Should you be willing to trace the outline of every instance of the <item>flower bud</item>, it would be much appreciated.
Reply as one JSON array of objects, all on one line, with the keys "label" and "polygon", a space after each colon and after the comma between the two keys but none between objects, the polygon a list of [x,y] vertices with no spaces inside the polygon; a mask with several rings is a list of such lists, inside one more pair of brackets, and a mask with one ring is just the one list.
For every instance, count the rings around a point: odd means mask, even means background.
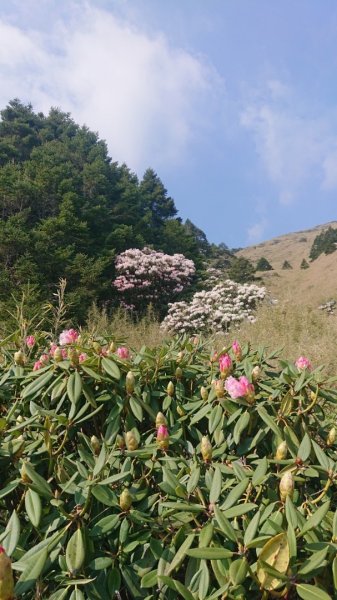
[{"label": "flower bud", "polygon": [[169,433],[167,427],[164,425],[160,425],[157,431],[157,443],[159,447],[163,450],[167,450],[169,446]]},{"label": "flower bud", "polygon": [[200,394],[202,399],[205,401],[208,399],[208,392],[207,390],[203,385],[200,389]]},{"label": "flower bud", "polygon": [[59,362],[63,360],[63,355],[62,350],[61,348],[57,346],[54,351],[53,353],[53,357],[56,362]]},{"label": "flower bud", "polygon": [[156,417],[156,421],[155,422],[156,428],[158,428],[162,425],[166,426],[167,424],[167,420],[163,413],[162,412],[158,412]]},{"label": "flower bud", "polygon": [[28,483],[31,481],[27,473],[25,464],[23,461],[20,471],[21,479],[23,483]]},{"label": "flower bud", "polygon": [[212,457],[212,446],[208,436],[203,436],[201,441],[201,445],[200,448],[202,457],[205,462],[207,462],[211,461]]},{"label": "flower bud", "polygon": [[125,441],[127,449],[127,450],[132,451],[137,449],[138,447],[138,442],[133,432],[132,431],[128,431],[125,435]]},{"label": "flower bud", "polygon": [[75,348],[70,348],[68,352],[68,357],[71,362],[72,366],[78,366],[79,362],[79,357],[78,353]]},{"label": "flower bud", "polygon": [[177,362],[181,362],[181,361],[183,358],[184,353],[183,351],[179,351],[177,355],[176,363]]},{"label": "flower bud", "polygon": [[92,344],[93,349],[95,353],[99,355],[101,352],[101,346],[99,342],[95,341]]},{"label": "flower bud", "polygon": [[12,564],[10,559],[7,555],[4,548],[0,545],[0,600],[13,600],[14,596],[14,581],[12,569]]},{"label": "flower bud", "polygon": [[93,435],[90,440],[90,443],[95,455],[98,455],[100,451],[101,447],[99,440],[95,435]]},{"label": "flower bud", "polygon": [[174,389],[175,391],[174,385],[172,381],[170,381],[167,386],[167,395],[171,397],[174,395]]},{"label": "flower bud", "polygon": [[275,460],[283,460],[286,458],[288,450],[287,443],[284,441],[283,441],[278,445],[275,456]]},{"label": "flower bud", "polygon": [[16,424],[19,425],[23,423],[24,421],[24,417],[22,415],[18,415],[16,419]]},{"label": "flower bud", "polygon": [[181,380],[182,378],[183,372],[181,368],[179,367],[177,367],[175,372],[175,376],[177,380]]},{"label": "flower bud", "polygon": [[291,471],[286,471],[282,477],[279,484],[280,498],[282,502],[286,502],[285,501],[288,496],[292,498],[294,490],[294,481],[293,476]]},{"label": "flower bud", "polygon": [[115,342],[113,341],[112,341],[109,346],[109,353],[113,353],[115,352],[117,347],[116,346]]},{"label": "flower bud", "polygon": [[115,442],[115,446],[121,450],[125,448],[125,441],[124,437],[119,434],[117,434]]},{"label": "flower bud", "polygon": [[134,390],[135,386],[135,379],[134,375],[132,371],[129,371],[126,376],[126,391],[130,394],[132,394]]},{"label": "flower bud", "polygon": [[234,354],[237,361],[241,361],[242,357],[242,350],[240,345],[238,341],[236,340],[234,340],[232,344],[232,350]]},{"label": "flower bud", "polygon": [[14,353],[14,361],[16,365],[22,366],[24,365],[25,357],[24,353],[20,350]]},{"label": "flower bud", "polygon": [[261,368],[257,365],[253,368],[252,373],[252,379],[253,381],[257,381],[261,375]]},{"label": "flower bud", "polygon": [[336,440],[336,428],[334,427],[332,427],[329,432],[327,438],[327,445],[330,446],[334,444]]},{"label": "flower bud", "polygon": [[216,380],[214,386],[215,384],[215,389],[217,398],[221,398],[224,397],[224,384],[223,380]]},{"label": "flower bud", "polygon": [[122,510],[125,511],[129,510],[132,504],[133,499],[128,489],[124,489],[120,496],[119,501],[119,505]]}]

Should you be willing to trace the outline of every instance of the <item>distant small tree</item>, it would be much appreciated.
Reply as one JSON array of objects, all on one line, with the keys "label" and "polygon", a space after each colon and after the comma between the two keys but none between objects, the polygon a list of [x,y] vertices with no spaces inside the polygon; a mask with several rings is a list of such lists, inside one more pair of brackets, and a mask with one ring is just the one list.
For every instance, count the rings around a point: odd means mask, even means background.
[{"label": "distant small tree", "polygon": [[282,268],[283,270],[287,270],[292,269],[292,267],[289,261],[285,260],[283,263]]},{"label": "distant small tree", "polygon": [[233,281],[239,283],[244,283],[256,280],[255,273],[256,270],[253,265],[247,258],[241,257],[233,257],[233,261],[228,271],[228,277]]},{"label": "distant small tree", "polygon": [[309,265],[307,261],[305,260],[307,259],[303,259],[300,266],[301,269],[308,269],[309,267]]},{"label": "distant small tree", "polygon": [[261,257],[258,261],[256,266],[256,270],[259,271],[268,271],[273,270],[273,267],[265,257]]}]

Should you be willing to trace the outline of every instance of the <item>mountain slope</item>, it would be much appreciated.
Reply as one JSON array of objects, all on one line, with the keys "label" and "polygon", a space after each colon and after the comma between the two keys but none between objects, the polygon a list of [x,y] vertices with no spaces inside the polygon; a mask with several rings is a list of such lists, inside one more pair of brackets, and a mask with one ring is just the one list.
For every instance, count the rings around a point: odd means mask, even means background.
[{"label": "mountain slope", "polygon": [[[336,221],[307,230],[283,235],[262,243],[242,249],[236,254],[251,260],[256,265],[260,257],[265,257],[273,267],[273,271],[260,272],[256,273],[261,277],[264,284],[274,297],[287,300],[297,304],[301,304],[315,308],[321,303],[333,298],[337,299],[337,252],[327,255],[321,255],[314,261],[310,263],[309,256],[313,241],[318,234],[329,227],[337,228],[337,221]],[[293,268],[288,270],[282,269],[283,261],[288,261]],[[309,268],[301,270],[301,263],[304,258],[308,262]]]}]

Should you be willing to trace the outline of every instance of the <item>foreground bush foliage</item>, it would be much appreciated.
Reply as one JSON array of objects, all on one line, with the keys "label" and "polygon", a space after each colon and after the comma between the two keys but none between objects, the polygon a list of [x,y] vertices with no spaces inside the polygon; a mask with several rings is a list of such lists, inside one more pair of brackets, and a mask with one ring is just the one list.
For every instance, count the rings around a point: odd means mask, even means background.
[{"label": "foreground bush foliage", "polygon": [[1,403],[1,436],[0,543],[11,558],[17,598],[82,599],[169,599],[202,600],[282,597],[308,600],[333,598],[337,584],[336,433],[331,423],[337,395],[319,369],[313,371],[309,362],[302,356],[295,364],[283,361],[276,367],[275,355],[234,344],[216,357],[200,340],[176,339],[154,350],[145,347],[133,355],[109,340],[89,340],[70,329],[61,335],[62,346],[46,346],[45,337],[28,336],[24,353],[3,348],[0,385]]}]

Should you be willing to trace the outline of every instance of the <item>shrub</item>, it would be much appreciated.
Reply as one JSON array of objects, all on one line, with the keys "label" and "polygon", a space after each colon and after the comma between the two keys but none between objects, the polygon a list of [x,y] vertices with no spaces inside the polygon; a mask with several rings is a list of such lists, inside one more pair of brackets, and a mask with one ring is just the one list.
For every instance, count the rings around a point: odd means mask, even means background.
[{"label": "shrub", "polygon": [[309,256],[311,260],[315,260],[319,255],[323,253],[328,254],[335,252],[337,243],[337,229],[332,229],[334,228],[330,227],[328,229],[323,231],[315,237],[314,241],[311,248]]},{"label": "shrub", "polygon": [[[266,292],[264,287],[259,287],[254,284],[240,284],[227,280],[216,285],[211,289],[195,293],[190,302],[184,301],[169,304],[169,311],[162,324],[162,328],[171,332],[182,333],[188,332],[194,334],[199,332],[206,333],[219,333],[228,331],[231,325],[237,324],[246,319],[254,323],[254,310],[259,302],[264,298]],[[214,282],[214,275],[210,280]]]},{"label": "shrub", "polygon": [[118,274],[112,285],[120,292],[122,299],[122,305],[141,314],[145,312],[150,302],[161,314],[169,300],[178,295],[190,283],[195,271],[194,263],[180,254],[169,255],[147,248],[141,249],[130,249],[118,255],[116,261],[116,270]]},{"label": "shrub", "polygon": [[307,261],[305,261],[307,260],[303,258],[303,259],[300,266],[301,269],[308,269],[309,267],[309,265]]},{"label": "shrub", "polygon": [[229,279],[238,283],[245,283],[250,282],[255,280],[255,272],[256,270],[251,262],[247,259],[241,256],[239,257],[233,256],[232,263],[227,272]]},{"label": "shrub", "polygon": [[273,270],[273,267],[265,257],[261,257],[258,261],[256,266],[256,270],[259,271],[266,271]]},{"label": "shrub", "polygon": [[285,260],[283,263],[282,268],[283,270],[287,270],[292,269],[292,267],[289,261]]},{"label": "shrub", "polygon": [[[35,333],[26,347],[14,352],[5,347],[1,369],[2,416],[0,522],[1,543],[13,562],[16,598],[93,599],[123,598],[208,600],[219,597],[260,599],[274,596],[331,599],[336,586],[336,430],[325,416],[325,408],[336,405],[337,395],[324,380],[320,369],[312,370],[309,360],[302,356],[295,364],[285,361],[273,367],[276,356],[235,343],[216,357],[201,340],[176,339],[155,349],[144,347],[133,356],[126,348],[119,352],[111,340],[90,340],[69,331],[61,337],[66,346],[39,347],[40,333]],[[32,368],[42,354],[44,358],[38,371]]]}]

